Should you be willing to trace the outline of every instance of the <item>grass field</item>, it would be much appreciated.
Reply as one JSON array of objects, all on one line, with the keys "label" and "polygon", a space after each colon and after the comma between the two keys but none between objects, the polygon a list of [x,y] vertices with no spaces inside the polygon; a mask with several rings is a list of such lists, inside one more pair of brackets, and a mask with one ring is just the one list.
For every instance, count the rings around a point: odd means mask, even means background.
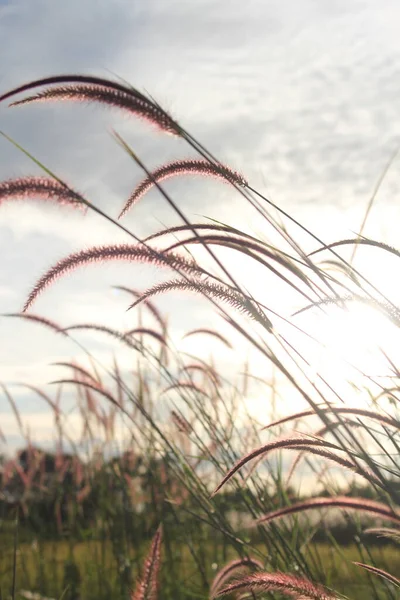
[{"label": "grass field", "polygon": [[[69,598],[69,593],[65,591],[66,577],[71,579],[71,574],[74,570],[75,592],[84,598],[122,598],[128,591],[121,586],[120,570],[122,566],[117,563],[110,543],[94,541],[77,543],[72,546],[65,542],[44,542],[36,541],[32,543],[21,543],[18,548],[17,569],[17,590],[26,590],[35,591],[58,599],[63,593]],[[369,575],[350,563],[361,560],[360,551],[355,545],[334,548],[326,544],[311,544],[304,552],[311,564],[315,564],[314,572],[315,578],[321,577],[319,570],[323,569],[327,581],[327,585],[355,600],[368,600],[373,597]],[[163,587],[167,598],[170,592],[180,593],[182,598],[209,598],[207,590],[202,589],[201,581],[196,574],[196,564],[185,546],[172,544],[171,550],[179,563],[179,582],[172,582],[167,569],[163,570]],[[400,572],[400,549],[392,546],[371,549],[369,558],[377,565],[394,573]],[[14,558],[12,545],[1,549],[1,579],[3,596],[11,588]],[[207,577],[211,583],[217,569],[223,565],[214,561],[222,559],[222,548],[216,549],[209,541],[207,546],[201,550],[209,556]],[[125,557],[132,569],[133,576],[138,573],[146,548],[142,547],[130,553]],[[382,588],[382,598],[385,598],[384,585],[378,582],[377,589]],[[233,559],[234,553],[226,552],[225,560]],[[129,588],[129,577],[126,584]]]}]

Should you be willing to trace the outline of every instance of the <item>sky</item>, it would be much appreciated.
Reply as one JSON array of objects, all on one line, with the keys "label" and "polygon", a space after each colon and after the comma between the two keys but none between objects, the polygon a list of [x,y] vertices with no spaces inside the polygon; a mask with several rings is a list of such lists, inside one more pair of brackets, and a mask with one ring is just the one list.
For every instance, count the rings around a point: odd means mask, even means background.
[{"label": "sky", "polygon": [[[0,0],[0,91],[4,91],[29,80],[53,74],[77,72],[125,79],[154,98],[222,161],[241,171],[254,186],[329,241],[353,235],[358,229],[377,180],[400,143],[400,39],[398,33],[400,6],[396,0],[321,0],[240,0],[187,2],[178,0],[70,0],[66,2],[50,0]],[[111,110],[90,106],[52,104],[12,108],[0,105],[0,128],[61,177],[114,217],[142,175],[113,139],[112,129],[122,134],[148,166],[191,155],[181,141],[157,135],[150,127]],[[0,313],[18,312],[34,282],[50,265],[70,252],[96,244],[127,241],[122,234],[100,219],[33,202],[0,205]],[[125,313],[126,299],[112,291],[111,285],[123,284],[144,289],[152,282],[152,271],[144,267],[111,266],[103,269],[89,268],[59,282],[38,301],[35,311],[66,325],[87,320],[122,328],[131,326],[133,317]],[[39,327],[3,317],[0,321],[0,381],[10,386],[18,380],[45,386],[60,373],[49,363],[77,356],[75,347]],[[220,182],[170,181],[167,187],[191,219],[206,215],[258,233],[265,226]],[[397,245],[400,183],[399,158],[394,161],[380,189],[366,231],[369,236]],[[177,341],[189,327],[220,322],[201,301],[174,298],[173,302],[163,299],[158,304],[171,315],[171,322]],[[155,231],[161,224],[177,224],[177,219],[154,191],[126,219],[126,223],[138,236]],[[4,138],[0,137],[0,180],[39,172],[39,168]],[[38,419],[44,407],[15,387],[18,404],[28,419]],[[98,336],[82,334],[81,341],[87,342],[106,361],[115,348]],[[0,405],[11,440],[18,435],[5,399]]]}]

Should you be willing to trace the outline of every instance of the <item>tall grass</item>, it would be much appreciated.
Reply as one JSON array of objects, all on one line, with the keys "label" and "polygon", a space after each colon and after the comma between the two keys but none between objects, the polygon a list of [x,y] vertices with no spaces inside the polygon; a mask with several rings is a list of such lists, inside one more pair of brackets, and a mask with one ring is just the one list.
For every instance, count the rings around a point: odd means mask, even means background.
[{"label": "tall grass", "polygon": [[[8,461],[3,470],[3,493],[11,489],[28,531],[39,531],[47,517],[49,541],[62,536],[68,541],[62,582],[56,560],[50,577],[48,551],[43,548],[34,564],[36,580],[32,581],[32,563],[24,562],[24,581],[43,594],[98,597],[132,594],[132,599],[181,597],[204,598],[231,594],[269,597],[382,599],[398,597],[399,555],[387,565],[371,546],[374,531],[384,525],[396,534],[400,520],[398,369],[387,348],[378,348],[377,356],[385,361],[385,375],[367,372],[356,356],[341,355],[348,341],[333,349],[332,368],[320,368],[315,358],[325,352],[326,341],[297,317],[302,312],[348,314],[350,304],[377,312],[396,330],[399,326],[398,307],[352,261],[357,246],[370,246],[383,256],[400,252],[378,241],[363,237],[327,243],[248,183],[245,178],[221,163],[156,103],[134,88],[100,78],[69,75],[34,81],[0,96],[0,102],[45,85],[45,90],[12,103],[16,106],[34,102],[65,101],[94,102],[121,109],[154,125],[159,132],[179,136],[199,158],[185,157],[151,171],[117,133],[116,140],[145,175],[119,210],[122,218],[153,187],[176,214],[178,223],[144,240],[32,158],[45,171],[42,178],[27,177],[0,183],[0,199],[39,198],[84,208],[101,215],[127,236],[127,243],[81,249],[56,261],[36,283],[17,316],[67,337],[87,358],[87,363],[64,362],[68,375],[54,383],[60,392],[36,391],[52,409],[58,438],[57,451],[52,459],[40,452],[26,435],[26,452]],[[57,280],[86,265],[111,261],[142,262],[171,274],[168,279],[142,292],[129,288],[129,281],[114,283],[127,294],[127,305],[137,317],[136,326],[121,332],[103,323],[60,324],[30,312],[40,294],[49,292]],[[194,293],[210,304],[231,329],[231,338],[207,324],[186,334],[204,336],[240,355],[249,348],[259,365],[255,373],[246,363],[241,374],[226,373],[216,359],[184,354],[174,346],[173,336],[155,302],[157,296],[171,292]],[[265,239],[221,222],[192,222],[161,184],[166,178],[189,175],[221,177],[256,217],[258,231],[265,225]],[[122,371],[117,361],[108,368],[78,338],[83,329],[116,340],[135,365],[131,371]],[[92,541],[95,587],[83,587],[76,557],[79,542]],[[82,428],[78,439],[72,437],[62,406],[62,394],[67,386],[75,390],[76,405]],[[269,423],[267,412],[252,415],[248,405],[250,393],[265,394],[267,389],[273,409]],[[284,392],[308,407],[283,418],[277,409],[277,397]],[[352,534],[352,557],[349,561],[334,531],[341,517]],[[282,291],[278,302],[270,302],[247,273]],[[366,401],[361,409],[347,396],[354,387]],[[294,488],[306,475],[313,493],[301,493]],[[3,389],[24,432],[9,385]],[[148,538],[156,536],[141,570]],[[291,467],[286,461],[288,449],[298,454]],[[340,252],[348,245],[354,252],[349,261]],[[312,546],[313,540],[323,539],[326,546]],[[317,262],[322,251],[330,260]],[[42,529],[37,544],[45,544]],[[262,375],[273,372],[275,381]],[[293,304],[293,315],[284,310]]]}]

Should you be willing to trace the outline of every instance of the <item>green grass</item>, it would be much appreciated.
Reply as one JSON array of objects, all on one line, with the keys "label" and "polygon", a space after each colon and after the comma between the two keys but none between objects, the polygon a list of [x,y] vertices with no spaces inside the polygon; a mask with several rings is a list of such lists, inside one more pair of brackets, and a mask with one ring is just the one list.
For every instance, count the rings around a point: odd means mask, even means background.
[{"label": "green grass", "polygon": [[[58,542],[20,543],[18,550],[17,590],[26,590],[37,591],[46,596],[58,598],[62,594],[65,581],[65,572],[72,558],[80,574],[79,592],[83,598],[107,598],[108,594],[113,598],[123,597],[126,592],[121,585],[121,566],[117,563],[110,542],[92,541],[77,543],[72,546],[67,542]],[[304,554],[312,562],[324,567],[328,585],[356,600],[368,600],[373,597],[370,588],[370,580],[368,574],[350,563],[360,560],[360,553],[355,545],[341,547],[336,550],[327,544],[310,544]],[[179,572],[182,589],[186,589],[186,597],[208,598],[207,594],[201,591],[201,584],[196,571],[196,565],[186,546],[172,543],[172,553],[179,561]],[[370,550],[370,557],[376,565],[393,573],[400,572],[400,549],[391,545]],[[12,546],[0,547],[1,573],[1,587],[4,593],[11,585],[13,562],[13,553]],[[144,545],[135,551],[131,551],[125,558],[129,560],[133,581],[148,546]],[[215,572],[223,564],[214,565],[210,558],[207,575],[211,581]],[[166,594],[162,598],[168,598],[169,583],[167,574],[164,570],[163,583]],[[212,557],[216,552],[209,542],[202,550]],[[235,556],[232,551],[227,552],[227,561]],[[384,583],[377,586],[382,588],[382,599],[384,596]],[[263,549],[261,545],[255,545],[255,548]],[[318,571],[313,574],[318,577]]]}]

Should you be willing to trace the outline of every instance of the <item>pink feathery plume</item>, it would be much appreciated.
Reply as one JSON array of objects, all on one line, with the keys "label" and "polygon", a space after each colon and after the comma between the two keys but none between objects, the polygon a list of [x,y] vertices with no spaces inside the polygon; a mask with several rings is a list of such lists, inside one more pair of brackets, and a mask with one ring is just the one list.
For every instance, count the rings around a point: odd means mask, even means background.
[{"label": "pink feathery plume", "polygon": [[248,183],[241,174],[224,165],[216,164],[206,160],[185,159],[176,161],[160,166],[140,182],[135,189],[124,206],[118,218],[122,218],[129,210],[132,206],[136,204],[154,185],[172,177],[191,175],[219,178],[242,187]]},{"label": "pink feathery plume", "polygon": [[321,413],[346,414],[360,416],[373,419],[387,425],[400,429],[400,421],[379,413],[365,409],[348,407],[324,407],[317,410],[319,411],[307,410],[284,417],[267,425],[262,429],[268,429],[272,427],[280,425],[290,421],[297,420],[309,416],[317,416]]},{"label": "pink feathery plume", "polygon": [[134,591],[131,596],[131,600],[158,600],[158,589],[159,585],[158,580],[160,565],[162,533],[162,525],[157,530],[153,539],[149,553],[145,559],[142,578],[138,580]]},{"label": "pink feathery plume", "polygon": [[177,411],[172,410],[171,413],[171,417],[175,424],[178,430],[182,433],[189,435],[192,433],[193,429],[192,425],[189,422],[183,415],[182,413],[178,413]]},{"label": "pink feathery plume", "polygon": [[264,568],[261,562],[251,557],[244,557],[246,558],[235,559],[231,561],[218,571],[211,585],[210,592],[210,596],[214,597],[226,581],[232,578],[244,569],[254,569],[256,570]]},{"label": "pink feathery plume", "polygon": [[82,201],[82,196],[72,190],[55,179],[49,177],[31,176],[12,179],[0,182],[0,206],[4,201],[20,199],[23,200],[32,198],[47,201],[51,201],[61,205],[71,206],[75,208],[85,209],[85,205]]},{"label": "pink feathery plume", "polygon": [[352,563],[370,572],[381,577],[394,584],[395,586],[400,587],[400,580],[391,574],[379,568],[373,566],[358,562],[354,562]]},{"label": "pink feathery plume", "polygon": [[219,597],[236,592],[278,592],[297,599],[301,598],[304,600],[334,600],[338,597],[324,587],[316,584],[308,579],[280,572],[270,573],[264,572],[252,574],[236,580],[225,588],[217,592],[214,597]]},{"label": "pink feathery plume", "polygon": [[344,496],[335,496],[328,498],[314,498],[274,511],[268,513],[257,520],[255,524],[265,524],[269,522],[288,515],[315,509],[335,507],[342,508],[348,510],[353,510],[375,515],[382,519],[395,522],[400,523],[400,514],[391,509],[391,507],[385,504],[361,498],[351,498]]},{"label": "pink feathery plume", "polygon": [[295,437],[291,438],[287,438],[273,441],[263,445],[253,450],[237,461],[237,463],[230,469],[221,482],[214,491],[212,495],[215,495],[232,476],[247,463],[251,460],[261,455],[265,455],[269,452],[275,450],[292,448],[292,447],[304,449],[306,447],[313,447],[313,446],[329,448],[335,448],[335,446],[323,439],[302,437]]},{"label": "pink feathery plume", "polygon": [[121,109],[127,112],[145,120],[156,126],[160,130],[175,135],[179,135],[179,129],[176,123],[157,105],[142,95],[130,93],[129,87],[123,90],[118,90],[105,85],[95,85],[88,83],[75,83],[68,85],[62,85],[48,88],[41,92],[10,104],[10,106],[17,106],[38,102],[61,101],[93,102]]},{"label": "pink feathery plume", "polygon": [[10,317],[16,317],[24,319],[30,321],[35,322],[49,328],[57,333],[61,333],[62,335],[67,336],[66,331],[53,321],[41,316],[32,314],[18,313],[6,313],[1,316]]},{"label": "pink feathery plume", "polygon": [[23,312],[27,311],[35,301],[40,293],[62,276],[72,271],[81,266],[93,263],[110,261],[112,260],[136,262],[144,262],[160,266],[164,266],[197,275],[203,272],[194,262],[172,253],[164,253],[145,247],[123,244],[120,245],[102,246],[95,247],[75,253],[71,254],[58,262],[45,273],[38,281],[29,295],[27,300],[23,308]]}]

